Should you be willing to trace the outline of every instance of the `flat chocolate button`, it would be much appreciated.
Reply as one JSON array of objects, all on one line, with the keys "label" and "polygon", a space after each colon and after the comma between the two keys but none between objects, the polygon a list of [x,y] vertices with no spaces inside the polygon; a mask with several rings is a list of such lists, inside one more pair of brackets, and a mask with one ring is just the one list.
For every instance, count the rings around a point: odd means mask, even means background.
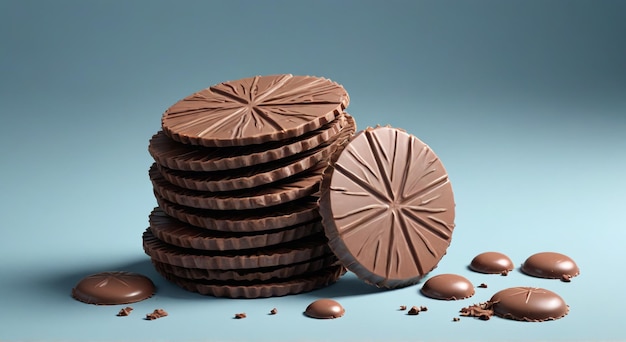
[{"label": "flat chocolate button", "polygon": [[152,281],[145,276],[135,273],[117,271],[119,272],[103,272],[90,275],[82,279],[72,290],[72,295],[75,299],[89,304],[106,305],[125,304],[137,302],[151,297],[155,291],[155,287]]},{"label": "flat chocolate button", "polygon": [[469,266],[470,269],[476,272],[490,274],[500,274],[504,272],[508,272],[514,269],[513,263],[509,257],[504,254],[497,252],[486,252],[478,255],[472,260]]},{"label": "flat chocolate button", "polygon": [[490,300],[493,304],[493,308],[494,312],[497,316],[509,319],[535,322],[559,319],[568,313],[569,308],[563,299],[555,293],[546,289],[529,287],[513,287],[497,292]]},{"label": "flat chocolate button", "polygon": [[425,282],[421,290],[421,293],[431,298],[445,300],[458,300],[470,297],[474,295],[475,291],[473,284],[467,279],[459,275],[453,274],[440,274],[429,279]]},{"label": "flat chocolate button", "polygon": [[455,207],[451,184],[441,161],[425,143],[402,130],[388,127],[367,128],[356,134],[325,171],[320,202],[320,211],[330,247],[342,263],[364,281],[379,287],[396,288],[414,284],[434,268],[445,254],[450,243],[454,227]]}]

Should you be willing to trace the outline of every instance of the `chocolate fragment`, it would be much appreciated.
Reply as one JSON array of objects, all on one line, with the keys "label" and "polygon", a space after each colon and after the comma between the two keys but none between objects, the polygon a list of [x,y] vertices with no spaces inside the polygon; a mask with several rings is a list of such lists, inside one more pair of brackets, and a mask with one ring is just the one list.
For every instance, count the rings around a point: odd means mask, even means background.
[{"label": "chocolate fragment", "polygon": [[327,79],[308,76],[274,75],[270,76],[259,76],[221,83],[200,91],[174,104],[162,116],[162,127],[166,134],[175,140],[187,144],[209,146],[236,146],[256,144],[296,137],[319,128],[325,124],[332,121],[348,106],[349,96],[343,87]]},{"label": "chocolate fragment", "polygon": [[165,310],[161,309],[155,309],[153,312],[146,315],[146,320],[153,320],[168,316],[168,314]]},{"label": "chocolate fragment", "polygon": [[103,272],[90,275],[82,279],[72,290],[72,297],[78,300],[89,304],[104,305],[126,304],[140,301],[151,297],[155,291],[155,287],[152,281],[145,276],[136,273],[120,271],[114,272]]},{"label": "chocolate fragment", "polygon": [[480,288],[488,288],[488,285],[486,283],[482,283],[477,287]]},{"label": "chocolate fragment", "polygon": [[546,289],[529,287],[514,287],[500,291],[493,295],[490,300],[494,313],[500,317],[515,320],[535,322],[560,319],[569,313],[569,308],[563,299],[557,294]]},{"label": "chocolate fragment", "polygon": [[460,318],[459,317],[455,317],[451,320],[454,322],[456,322],[460,321]]},{"label": "chocolate fragment", "polygon": [[469,317],[474,317],[483,320],[489,320],[491,316],[493,316],[494,312],[493,307],[493,301],[489,301],[481,303],[474,304],[470,306],[462,308],[459,315]]},{"label": "chocolate fragment", "polygon": [[484,273],[489,274],[502,274],[503,272],[507,272],[512,271],[514,267],[513,263],[509,257],[504,254],[497,252],[486,252],[478,255],[474,257],[469,266],[470,269],[476,272]]},{"label": "chocolate fragment", "polygon": [[412,306],[408,312],[406,313],[409,315],[418,315],[420,311],[420,310],[421,309],[416,306]]},{"label": "chocolate fragment", "polygon": [[425,306],[420,306],[420,311],[428,311],[428,308]]},{"label": "chocolate fragment", "polygon": [[131,312],[134,309],[131,307],[125,307],[118,312],[117,316],[129,316]]},{"label": "chocolate fragment", "polygon": [[508,275],[510,271],[508,270],[504,270],[500,273],[502,277],[503,276],[508,276]]},{"label": "chocolate fragment", "polygon": [[403,311],[407,309],[407,306],[405,305],[401,305],[399,309],[401,311]]},{"label": "chocolate fragment", "polygon": [[330,299],[319,299],[309,304],[304,313],[308,316],[313,318],[324,319],[332,319],[342,317],[345,313],[345,309],[337,301]]},{"label": "chocolate fragment", "polygon": [[342,152],[335,156],[324,176],[320,201],[320,211],[330,247],[344,265],[361,279],[378,287],[397,288],[414,284],[434,268],[445,253],[450,243],[454,225],[455,207],[452,190],[446,171],[439,159],[425,143],[401,130],[388,127],[377,127],[364,130],[354,136]]},{"label": "chocolate fragment", "polygon": [[242,319],[247,317],[248,316],[244,313],[239,313],[235,314],[234,318],[237,319]]},{"label": "chocolate fragment", "polygon": [[474,287],[471,282],[462,276],[454,274],[441,274],[428,279],[424,284],[421,290],[422,294],[431,298],[445,300],[458,300],[471,297],[475,294]]},{"label": "chocolate fragment", "polygon": [[571,280],[572,277],[579,275],[580,271],[576,263],[570,257],[563,254],[552,252],[542,252],[530,256],[522,265],[521,269],[525,274],[536,277],[554,279],[566,279],[565,281]]},{"label": "chocolate fragment", "polygon": [[276,310],[278,309],[274,308],[270,311],[270,315],[276,315],[278,311]]}]

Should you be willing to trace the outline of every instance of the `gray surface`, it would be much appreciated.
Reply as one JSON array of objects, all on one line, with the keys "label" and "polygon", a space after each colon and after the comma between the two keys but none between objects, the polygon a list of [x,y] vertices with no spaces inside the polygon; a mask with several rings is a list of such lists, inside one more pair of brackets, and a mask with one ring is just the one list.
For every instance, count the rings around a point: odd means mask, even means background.
[{"label": "gray surface", "polygon": [[[624,340],[622,299],[624,275],[618,265],[626,260],[624,223],[626,154],[626,3],[618,1],[384,1],[268,1],[264,7],[253,1],[212,2],[200,1],[54,1],[0,1],[0,146],[2,161],[0,208],[0,341],[216,340],[221,341],[422,340]],[[474,298],[458,302],[435,301],[419,295],[419,285],[396,291],[379,291],[361,283],[351,273],[325,290],[295,296],[257,300],[228,300],[202,297],[176,288],[155,275],[141,247],[141,236],[154,203],[147,174],[151,160],[146,148],[150,136],[159,129],[161,112],[180,98],[217,82],[273,72],[326,76],[344,85],[351,95],[350,111],[360,128],[381,123],[403,128],[429,144],[443,161],[450,175],[457,199],[457,228],[447,255],[434,273],[460,273],[476,284],[487,282],[489,289],[478,289]],[[487,299],[498,289],[519,285],[544,287],[560,293],[572,309],[568,316],[558,321],[534,324],[495,319],[485,322],[468,319],[450,322],[461,307]],[[160,289],[155,297],[135,305],[133,316],[114,317],[119,308],[80,304],[69,296],[70,289],[82,276],[104,270],[135,270],[152,277]],[[526,277],[517,270],[507,277],[474,274],[465,268],[473,256],[488,249],[507,253],[518,266],[527,256],[543,250],[566,253],[578,262],[583,273],[570,283]],[[346,306],[346,317],[331,321],[310,320],[300,314],[312,299],[331,296]],[[401,305],[428,305],[429,312],[411,318],[396,310]],[[159,306],[170,312],[169,317],[148,322],[141,317]],[[233,320],[233,313],[247,312],[246,320]],[[273,306],[279,309],[277,316],[266,315]]]}]

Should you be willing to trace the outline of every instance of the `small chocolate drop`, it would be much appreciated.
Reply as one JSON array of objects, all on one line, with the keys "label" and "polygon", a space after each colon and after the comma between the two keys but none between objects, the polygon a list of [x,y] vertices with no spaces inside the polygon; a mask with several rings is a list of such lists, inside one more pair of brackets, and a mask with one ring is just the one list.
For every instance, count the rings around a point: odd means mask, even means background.
[{"label": "small chocolate drop", "polygon": [[509,257],[504,254],[497,252],[484,252],[474,257],[469,266],[470,269],[476,272],[490,274],[501,274],[504,272],[509,273],[507,272],[514,269],[513,263]]},{"label": "small chocolate drop", "polygon": [[530,256],[522,265],[521,269],[525,274],[536,277],[554,279],[561,279],[567,281],[571,280],[572,277],[579,275],[580,271],[576,263],[568,256],[559,253],[551,252],[542,252]]},{"label": "small chocolate drop", "polygon": [[421,291],[425,296],[436,299],[449,300],[458,300],[471,297],[475,292],[473,284],[468,280],[460,275],[452,274],[441,274],[428,279],[424,284]]},{"label": "small chocolate drop", "polygon": [[344,315],[345,311],[341,304],[334,300],[330,299],[320,299],[313,302],[306,308],[305,313],[309,317],[321,319],[332,319],[341,317]]}]

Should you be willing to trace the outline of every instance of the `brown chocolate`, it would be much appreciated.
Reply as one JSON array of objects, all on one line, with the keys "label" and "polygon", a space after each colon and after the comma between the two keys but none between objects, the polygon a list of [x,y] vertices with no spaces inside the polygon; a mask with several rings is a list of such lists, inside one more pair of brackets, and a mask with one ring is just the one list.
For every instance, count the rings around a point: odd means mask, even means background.
[{"label": "brown chocolate", "polygon": [[513,263],[509,257],[504,254],[497,252],[484,252],[474,257],[469,266],[470,269],[476,272],[490,274],[502,274],[503,272],[507,272],[512,271],[514,267]]},{"label": "brown chocolate", "polygon": [[202,251],[191,249],[186,249],[167,244],[157,239],[148,228],[143,235],[143,244],[144,250],[150,257],[159,262],[187,268],[215,269],[220,270],[249,269],[292,264],[313,259],[325,255],[330,252],[326,244],[326,239],[321,235],[316,235],[288,243],[264,248],[241,251]]},{"label": "brown chocolate", "polygon": [[514,287],[500,291],[493,295],[490,301],[493,305],[493,311],[497,316],[509,319],[524,321],[536,322],[559,319],[568,314],[569,308],[563,299],[557,294],[546,289],[529,287]]},{"label": "brown chocolate", "polygon": [[439,159],[429,147],[418,139],[401,130],[388,127],[377,127],[364,130],[355,135],[341,153],[337,154],[324,176],[320,201],[320,211],[330,247],[346,267],[365,281],[380,287],[397,288],[414,284],[434,268],[445,253],[450,243],[454,227],[455,205],[451,186],[447,173]]},{"label": "brown chocolate", "polygon": [[425,282],[421,290],[421,293],[431,298],[445,300],[458,300],[471,297],[475,292],[474,287],[471,282],[464,277],[454,274],[441,274],[430,278]]},{"label": "brown chocolate", "polygon": [[242,190],[223,192],[200,191],[185,189],[171,183],[163,177],[168,173],[154,164],[149,170],[149,174],[154,190],[162,197],[171,202],[194,208],[216,210],[244,210],[262,208],[278,205],[299,199],[316,193],[319,189],[323,173],[327,164],[321,161],[310,170],[268,185]]},{"label": "brown chocolate", "polygon": [[405,305],[401,305],[399,309],[401,311],[403,311],[407,309],[407,306]]},{"label": "brown chocolate", "polygon": [[184,248],[190,248],[200,250],[239,250],[265,247],[296,240],[322,232],[323,228],[319,220],[312,221],[289,227],[273,230],[261,231],[257,233],[241,233],[223,232],[196,227],[178,220],[166,214],[159,208],[155,208],[149,217],[150,227],[153,234],[160,240],[169,244]]},{"label": "brown chocolate", "polygon": [[246,313],[238,313],[234,315],[234,318],[237,319],[242,319],[247,317]]},{"label": "brown chocolate", "polygon": [[488,288],[488,285],[485,283],[482,283],[476,287],[480,288]]},{"label": "brown chocolate", "polygon": [[251,281],[239,282],[227,281],[229,282],[217,281],[191,280],[178,277],[165,272],[157,267],[158,272],[171,282],[189,291],[217,297],[242,298],[261,298],[282,296],[307,292],[335,283],[346,271],[342,266],[333,266],[329,268],[309,274],[287,279],[277,279],[270,281]]},{"label": "brown chocolate", "polygon": [[181,278],[202,280],[237,281],[250,281],[257,280],[264,281],[279,278],[285,279],[325,269],[337,263],[336,257],[332,254],[328,254],[323,256],[300,262],[291,264],[249,269],[218,270],[216,269],[188,268],[160,262],[153,259],[152,261],[154,265],[171,274]]},{"label": "brown chocolate", "polygon": [[412,306],[408,312],[407,311],[407,315],[418,315],[420,311],[421,311],[419,307],[415,306]]},{"label": "brown chocolate", "polygon": [[211,171],[237,169],[270,162],[285,158],[317,147],[326,142],[336,138],[345,123],[345,119],[341,116],[331,122],[316,130],[288,140],[274,141],[262,144],[243,146],[214,148],[182,144],[168,137],[164,132],[160,131],[151,138],[149,145],[149,152],[156,162],[173,170],[192,171]]},{"label": "brown chocolate", "polygon": [[153,312],[146,315],[146,320],[153,320],[168,316],[168,314],[165,310],[161,309],[155,309]]},{"label": "brown chocolate", "polygon": [[475,304],[470,305],[472,306],[465,307],[460,310],[460,315],[467,317],[473,317],[477,318],[481,320],[489,320],[494,313],[493,308],[493,302],[489,301],[486,302]]},{"label": "brown chocolate", "polygon": [[120,309],[120,310],[117,315],[119,317],[125,316],[129,316],[133,309],[132,307],[127,307]]},{"label": "brown chocolate", "polygon": [[126,304],[140,301],[151,297],[155,292],[155,287],[152,281],[144,275],[130,272],[117,271],[115,272],[103,272],[90,275],[80,280],[72,290],[71,294],[75,299],[89,304],[106,305]]},{"label": "brown chocolate", "polygon": [[188,144],[212,147],[217,146],[238,146],[262,143],[296,137],[317,129],[336,118],[348,106],[349,96],[343,87],[327,79],[308,76],[273,75],[269,76],[259,76],[221,83],[193,94],[174,104],[162,116],[162,127],[168,136],[177,141]]},{"label": "brown chocolate", "polygon": [[323,319],[332,319],[341,317],[345,314],[345,310],[342,305],[338,302],[334,300],[324,298],[326,299],[319,299],[315,301],[308,305],[304,312],[308,316],[312,318]]},{"label": "brown chocolate", "polygon": [[521,269],[525,274],[537,277],[553,279],[561,279],[567,282],[573,277],[579,275],[580,271],[573,259],[563,254],[552,252],[543,252],[532,255],[525,261],[521,267]]},{"label": "brown chocolate", "polygon": [[272,315],[276,315],[278,312],[276,308],[273,308],[270,312],[269,314]]},{"label": "brown chocolate", "polygon": [[319,219],[319,215],[317,201],[317,197],[310,196],[299,200],[290,202],[278,206],[272,207],[270,211],[266,208],[234,211],[209,210],[192,208],[175,204],[164,199],[155,192],[155,196],[160,208],[168,215],[197,227],[227,232],[259,232],[283,228]]}]

